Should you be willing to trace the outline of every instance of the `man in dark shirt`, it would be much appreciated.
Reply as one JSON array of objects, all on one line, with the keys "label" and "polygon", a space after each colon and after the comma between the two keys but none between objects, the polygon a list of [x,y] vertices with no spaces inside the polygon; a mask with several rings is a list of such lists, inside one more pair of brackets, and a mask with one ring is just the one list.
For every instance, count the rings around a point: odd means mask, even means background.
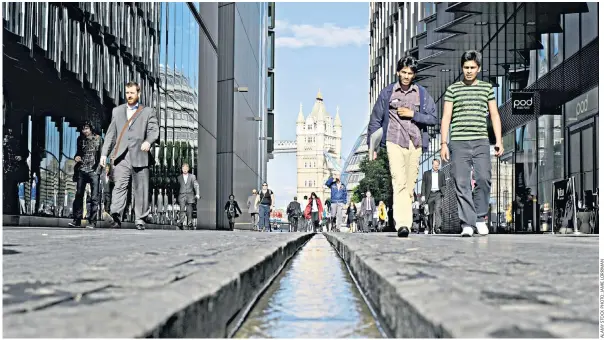
[{"label": "man in dark shirt", "polygon": [[291,202],[289,204],[286,211],[288,216],[288,218],[290,225],[290,232],[293,231],[297,232],[298,230],[298,226],[299,218],[302,214],[302,210],[299,202],[297,202],[297,197],[294,197],[294,200]]},{"label": "man in dark shirt", "polygon": [[69,223],[70,226],[76,227],[80,227],[83,213],[83,198],[85,191],[86,185],[90,184],[91,199],[88,228],[94,228],[98,217],[99,193],[98,187],[99,183],[100,171],[99,162],[101,154],[101,147],[102,145],[100,136],[93,133],[93,125],[89,122],[85,122],[82,127],[82,133],[77,140],[77,149],[75,157],[76,165],[74,168],[74,176],[77,180],[76,195],[73,204],[74,221]]},{"label": "man in dark shirt", "polygon": [[446,183],[444,173],[439,171],[440,164],[440,160],[434,158],[433,163],[433,169],[424,172],[422,183],[422,192],[421,201],[428,204],[428,228],[424,231],[427,233],[434,234],[440,228],[442,219],[441,213],[442,207],[442,202],[444,195]]},{"label": "man in dark shirt", "polygon": [[[422,151],[427,151],[430,143],[430,138],[427,127],[437,125],[436,107],[433,99],[425,88],[413,82],[417,72],[418,64],[417,60],[411,56],[405,56],[398,61],[396,66],[398,81],[389,85],[381,91],[373,109],[368,126],[367,144],[371,147],[372,134],[382,130],[381,146],[386,148],[388,155],[393,191],[393,211],[395,226],[399,237],[408,237],[413,220],[412,207],[413,193],[419,169],[419,161]],[[374,152],[373,159],[377,158],[378,153]]]},{"label": "man in dark shirt", "polygon": [[268,183],[264,182],[257,198],[259,202],[259,227],[263,232],[267,228],[272,231],[270,224],[270,213],[274,206],[275,199],[274,198],[274,193],[268,187]]}]

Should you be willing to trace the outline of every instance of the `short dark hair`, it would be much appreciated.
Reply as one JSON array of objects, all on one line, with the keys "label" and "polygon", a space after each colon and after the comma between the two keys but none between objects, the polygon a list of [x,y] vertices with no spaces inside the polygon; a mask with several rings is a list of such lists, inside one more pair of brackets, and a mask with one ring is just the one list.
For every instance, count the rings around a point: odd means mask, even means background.
[{"label": "short dark hair", "polygon": [[397,62],[397,66],[396,70],[397,72],[401,71],[404,67],[409,67],[413,73],[417,73],[418,66],[418,62],[417,59],[412,56],[408,55],[404,56]]},{"label": "short dark hair", "polygon": [[438,162],[436,163],[440,164],[440,160],[438,159],[434,159],[433,162]]},{"label": "short dark hair", "polygon": [[461,67],[463,68],[464,63],[468,61],[474,61],[479,66],[477,67],[481,67],[482,55],[479,51],[474,50],[471,50],[464,52],[461,58]]},{"label": "short dark hair", "polygon": [[190,168],[190,165],[189,164],[185,162],[185,163],[182,164],[181,168],[185,166],[185,165]]},{"label": "short dark hair", "polygon": [[140,93],[140,86],[137,82],[131,81],[127,83],[125,87],[127,88],[130,87],[136,87],[138,93],[139,91]]},{"label": "short dark hair", "polygon": [[92,131],[94,130],[93,125],[90,121],[85,121],[82,125],[82,129],[86,128],[87,127]]}]

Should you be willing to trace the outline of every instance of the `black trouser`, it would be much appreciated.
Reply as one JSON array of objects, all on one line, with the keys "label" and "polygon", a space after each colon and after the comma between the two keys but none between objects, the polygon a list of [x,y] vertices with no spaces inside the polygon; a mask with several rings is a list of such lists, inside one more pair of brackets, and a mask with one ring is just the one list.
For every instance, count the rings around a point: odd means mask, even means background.
[{"label": "black trouser", "polygon": [[311,220],[313,224],[314,228],[314,231],[317,231],[319,226],[319,213],[317,212],[311,212]]},{"label": "black trouser", "polygon": [[83,198],[85,191],[86,184],[90,184],[91,194],[90,210],[88,212],[89,222],[93,222],[97,221],[99,197],[98,184],[99,186],[99,174],[92,172],[87,172],[81,171],[78,178],[75,198],[73,204],[74,220],[76,224],[81,221],[83,213]]},{"label": "black trouser", "polygon": [[103,193],[103,199],[104,211],[110,214],[111,199],[113,186],[111,185],[109,188],[105,187],[105,191]]},{"label": "black trouser", "polygon": [[289,216],[290,230],[290,231],[297,232],[298,228],[298,220],[299,220],[298,216]]},{"label": "black trouser", "polygon": [[440,191],[434,191],[429,194],[428,201],[428,207],[429,211],[428,220],[428,230],[431,231],[437,230],[440,226],[442,219],[441,213],[442,203],[442,195]]}]

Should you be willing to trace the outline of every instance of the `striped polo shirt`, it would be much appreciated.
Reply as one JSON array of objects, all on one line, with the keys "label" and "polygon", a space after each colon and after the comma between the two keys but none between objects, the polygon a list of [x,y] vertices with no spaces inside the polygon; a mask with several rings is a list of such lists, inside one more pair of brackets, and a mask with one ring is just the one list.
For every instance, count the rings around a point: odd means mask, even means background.
[{"label": "striped polo shirt", "polygon": [[445,94],[445,101],[453,102],[453,108],[451,126],[451,140],[465,141],[470,140],[488,139],[487,118],[489,113],[488,108],[488,102],[495,99],[493,87],[490,83],[478,80],[472,85],[467,85],[462,81],[456,82],[448,87]]}]

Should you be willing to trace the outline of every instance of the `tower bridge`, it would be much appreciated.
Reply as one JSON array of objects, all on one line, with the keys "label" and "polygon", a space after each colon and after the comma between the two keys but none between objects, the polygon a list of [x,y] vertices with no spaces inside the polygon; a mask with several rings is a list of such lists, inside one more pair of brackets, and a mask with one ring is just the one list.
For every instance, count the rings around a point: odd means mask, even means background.
[{"label": "tower bridge", "polygon": [[296,124],[296,140],[275,140],[273,154],[296,154],[297,180],[297,197],[310,196],[310,192],[315,192],[323,201],[330,196],[330,192],[324,185],[326,179],[331,175],[339,177],[342,173],[341,160],[342,162],[341,147],[342,126],[339,114],[339,106],[336,110],[336,114],[334,118],[330,116],[325,107],[320,89],[313,107],[309,115],[305,117],[301,103]]}]

